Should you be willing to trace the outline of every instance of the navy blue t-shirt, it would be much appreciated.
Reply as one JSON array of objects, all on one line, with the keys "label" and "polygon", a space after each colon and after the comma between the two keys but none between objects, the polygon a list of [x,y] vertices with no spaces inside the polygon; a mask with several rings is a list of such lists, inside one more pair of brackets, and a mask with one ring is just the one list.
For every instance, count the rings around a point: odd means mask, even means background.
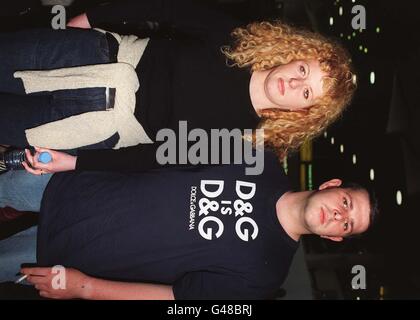
[{"label": "navy blue t-shirt", "polygon": [[245,165],[227,165],[198,167],[186,169],[163,169],[145,173],[130,174],[97,172],[73,172],[54,175],[44,193],[38,235],[38,263],[45,266],[62,265],[75,268],[89,275],[111,280],[168,284],[173,286],[175,299],[259,299],[272,297],[284,281],[298,244],[285,233],[277,218],[275,205],[280,196],[289,189],[287,179],[277,158],[272,153],[265,153],[265,167],[262,175],[252,176],[245,175]]}]

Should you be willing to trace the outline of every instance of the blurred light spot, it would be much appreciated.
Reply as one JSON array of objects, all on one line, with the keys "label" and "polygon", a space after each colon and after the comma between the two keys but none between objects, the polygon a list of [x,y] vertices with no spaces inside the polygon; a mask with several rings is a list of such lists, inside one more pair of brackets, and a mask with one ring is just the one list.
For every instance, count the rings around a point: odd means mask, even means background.
[{"label": "blurred light spot", "polygon": [[334,21],[333,17],[330,17],[329,22],[330,25],[332,26],[334,22]]},{"label": "blurred light spot", "polygon": [[352,78],[353,84],[356,85],[357,83],[357,76],[355,73]]},{"label": "blurred light spot", "polygon": [[347,38],[349,40],[351,40],[351,35],[348,35]]},{"label": "blurred light spot", "polygon": [[375,82],[375,72],[372,71],[370,74],[370,83],[373,85]]},{"label": "blurred light spot", "polygon": [[353,31],[352,36],[355,37],[356,35],[355,31],[354,33]]},{"label": "blurred light spot", "polygon": [[343,9],[340,5],[339,10],[339,15],[342,16],[343,14]]},{"label": "blurred light spot", "polygon": [[288,172],[288,160],[286,156],[283,161],[283,168],[287,176]]},{"label": "blurred light spot", "polygon": [[354,153],[352,156],[352,163],[355,165],[357,162],[357,157]]},{"label": "blurred light spot", "polygon": [[370,180],[373,181],[374,181],[375,177],[375,173],[374,169],[370,169]]},{"label": "blurred light spot", "polygon": [[399,189],[396,194],[396,199],[397,205],[401,205],[402,203],[402,193]]},{"label": "blurred light spot", "polygon": [[340,147],[340,153],[344,153],[344,145],[341,144]]},{"label": "blurred light spot", "polygon": [[326,130],[324,133],[324,137],[327,138],[328,136],[328,134]]},{"label": "blurred light spot", "polygon": [[363,46],[361,44],[359,47],[360,52],[361,51],[363,51]]},{"label": "blurred light spot", "polygon": [[376,33],[380,33],[380,27],[377,27],[376,29]]},{"label": "blurred light spot", "polygon": [[331,141],[330,139],[332,145],[334,145],[335,141],[334,137],[331,137]]},{"label": "blurred light spot", "polygon": [[344,36],[343,33],[340,33],[340,37],[343,37]]},{"label": "blurred light spot", "polygon": [[368,48],[364,48],[364,52],[367,53],[368,53]]}]

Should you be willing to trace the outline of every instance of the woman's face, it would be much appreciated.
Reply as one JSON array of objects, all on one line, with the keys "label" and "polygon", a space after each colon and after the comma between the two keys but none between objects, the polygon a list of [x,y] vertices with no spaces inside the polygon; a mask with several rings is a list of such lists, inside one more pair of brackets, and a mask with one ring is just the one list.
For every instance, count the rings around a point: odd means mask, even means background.
[{"label": "woman's face", "polygon": [[296,60],[287,64],[276,67],[269,70],[263,84],[264,90],[263,90],[267,103],[266,108],[278,108],[288,110],[294,110],[303,108],[307,108],[314,105],[316,98],[323,96],[323,79],[326,75],[321,69],[318,60]]}]

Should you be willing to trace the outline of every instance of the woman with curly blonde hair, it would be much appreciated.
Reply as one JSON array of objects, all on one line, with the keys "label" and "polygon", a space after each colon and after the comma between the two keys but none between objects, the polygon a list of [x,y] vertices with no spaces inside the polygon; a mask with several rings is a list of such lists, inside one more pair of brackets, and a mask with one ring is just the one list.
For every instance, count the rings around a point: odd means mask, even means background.
[{"label": "woman with curly blonde hair", "polygon": [[[72,170],[141,171],[157,167],[156,153],[159,143],[152,143],[160,129],[167,128],[178,131],[180,121],[186,121],[189,129],[201,129],[207,132],[212,129],[264,129],[264,144],[273,149],[282,157],[295,150],[306,140],[315,137],[337,118],[349,103],[355,89],[349,56],[342,46],[318,34],[295,28],[280,22],[254,22],[243,28],[243,23],[221,12],[215,6],[195,1],[121,1],[98,7],[72,19],[68,25],[71,29],[59,31],[49,30],[27,35],[24,50],[20,50],[21,43],[14,39],[22,34],[8,35],[0,44],[7,44],[7,48],[16,46],[15,52],[37,55],[37,64],[29,64],[33,59],[16,58],[0,70],[0,92],[5,92],[3,114],[17,118],[16,110],[25,114],[18,123],[5,116],[0,121],[0,143],[22,147],[40,146],[34,156],[27,152],[28,164],[24,164],[26,170],[36,175]],[[158,21],[162,29],[170,30],[163,36],[153,36],[144,40],[133,36],[123,37],[100,32],[91,28],[143,23],[148,21]],[[53,160],[46,165],[37,161],[37,155],[44,151],[51,152]],[[72,155],[67,151],[76,149],[78,154]],[[39,108],[28,108],[36,103]],[[178,150],[181,156],[187,151]]]},{"label": "woman with curly blonde hair", "polygon": [[[259,22],[250,24],[245,28],[237,28],[233,32],[236,42],[233,47],[226,47],[222,50],[234,65],[242,68],[250,67],[254,76],[259,73],[266,73],[265,81],[270,80],[272,73],[276,81],[280,79],[281,84],[290,90],[297,89],[302,92],[300,97],[294,97],[293,102],[284,108],[277,106],[270,108],[262,108],[258,111],[262,119],[260,126],[265,132],[265,142],[272,147],[283,157],[289,152],[296,149],[306,140],[316,137],[330,124],[339,117],[343,110],[350,102],[356,88],[351,67],[351,60],[345,49],[339,44],[327,39],[319,34],[295,28],[278,21],[273,23],[267,22]],[[310,61],[323,72],[322,83],[322,95],[311,101],[309,107],[305,100],[310,93],[304,83],[307,76]],[[302,71],[301,75],[295,70]],[[291,71],[286,66],[290,65]]]}]

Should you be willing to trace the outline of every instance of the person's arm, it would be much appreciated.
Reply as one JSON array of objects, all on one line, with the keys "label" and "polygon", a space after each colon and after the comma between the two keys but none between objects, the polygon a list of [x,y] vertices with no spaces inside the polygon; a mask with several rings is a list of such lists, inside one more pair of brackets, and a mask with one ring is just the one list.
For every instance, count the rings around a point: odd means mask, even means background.
[{"label": "person's arm", "polygon": [[140,1],[136,0],[127,0],[123,1],[116,1],[95,7],[80,15],[70,20],[68,26],[84,28],[97,27],[106,27],[107,25],[130,24],[134,25],[146,22],[156,22],[174,27],[176,29],[182,29],[191,32],[203,30],[207,32],[230,29],[238,25],[237,21],[220,10],[216,2],[208,2],[197,0],[144,0]]},{"label": "person's arm", "polygon": [[[52,173],[68,171],[75,170],[77,157],[70,155],[66,153],[49,149],[43,148],[35,147],[35,153],[33,156],[27,148],[25,151],[26,161],[22,162],[22,164],[26,171],[35,175],[40,175],[46,173]],[[43,163],[39,161],[39,157],[42,152],[47,152],[51,155],[51,160],[47,163]]]},{"label": "person's arm", "polygon": [[86,29],[90,29],[91,27],[86,13],[83,13],[73,18],[67,23],[67,27],[79,28]]},{"label": "person's arm", "polygon": [[[190,167],[196,165],[196,163],[190,163],[188,158],[186,163],[180,163],[177,157],[174,163],[166,163],[166,159],[162,159],[162,164],[157,159],[158,156],[165,158],[168,149],[157,150],[164,142],[159,141],[151,144],[141,144],[131,147],[116,149],[80,149],[76,152],[79,154],[75,157],[64,152],[43,148],[35,147],[36,152],[32,156],[28,149],[26,152],[27,164],[25,161],[23,165],[27,171],[38,176],[44,173],[54,173],[74,170],[83,171],[103,171],[126,172],[141,172],[156,169],[173,167],[182,168]],[[49,152],[52,158],[50,162],[45,164],[38,161],[39,155],[43,152]],[[190,141],[187,144],[187,151],[196,142]],[[220,157],[217,163],[221,163],[222,157],[220,152]],[[233,160],[233,148],[230,155]],[[178,154],[177,150],[170,151]],[[210,155],[211,150],[207,151]]]},{"label": "person's arm", "polygon": [[152,144],[141,144],[132,147],[122,148],[116,150],[112,149],[98,149],[84,150],[82,149],[78,150],[78,155],[76,161],[76,170],[105,171],[115,171],[138,172],[158,168],[161,166],[156,159],[156,153],[159,143],[154,143]]},{"label": "person's arm", "polygon": [[[34,285],[42,297],[56,299],[76,299],[99,300],[174,300],[174,296],[172,286],[168,285],[141,283],[133,283],[112,281],[95,278],[88,276],[77,270],[68,268],[62,269],[57,268],[53,274],[53,268],[23,268],[20,273],[28,275],[27,281]],[[59,283],[58,279],[65,279],[65,285]]]},{"label": "person's arm", "polygon": [[[117,149],[119,150],[109,149],[96,149],[86,150],[80,149],[77,156],[70,155],[64,152],[43,148],[35,147],[35,154],[33,155],[26,149],[26,162],[21,163],[27,171],[35,175],[39,175],[47,173],[54,173],[74,170],[93,171],[107,171],[130,172],[140,172],[162,167],[156,160],[156,151],[159,144],[155,143],[153,144],[144,144],[132,147]],[[47,163],[42,163],[38,161],[39,155],[43,152],[48,152],[51,156],[52,160]]]},{"label": "person's arm", "polygon": [[137,283],[132,283],[109,281],[96,278],[90,278],[89,287],[89,292],[85,299],[96,300],[108,300],[106,299],[119,300],[175,300],[174,296],[172,286],[159,284]]},{"label": "person's arm", "polygon": [[[116,150],[112,149],[102,149],[78,150],[78,155],[76,161],[76,170],[95,171],[139,172],[155,169],[170,168],[170,167],[185,168],[198,165],[196,162],[192,163],[187,150],[187,157],[186,162],[179,160],[179,154],[180,150],[176,147],[181,143],[178,139],[175,145],[175,149],[169,150],[170,145],[166,141],[158,141],[151,144],[140,144],[133,147],[121,148]],[[223,155],[221,150],[219,150],[219,158],[212,163],[214,157],[208,159],[208,163],[199,163],[200,165],[217,164],[223,163]],[[194,141],[186,141],[186,149],[188,150],[197,143]],[[234,159],[234,148],[230,149],[230,159]],[[207,154],[211,156],[211,143],[208,147]],[[168,157],[173,162],[167,163]]]}]

